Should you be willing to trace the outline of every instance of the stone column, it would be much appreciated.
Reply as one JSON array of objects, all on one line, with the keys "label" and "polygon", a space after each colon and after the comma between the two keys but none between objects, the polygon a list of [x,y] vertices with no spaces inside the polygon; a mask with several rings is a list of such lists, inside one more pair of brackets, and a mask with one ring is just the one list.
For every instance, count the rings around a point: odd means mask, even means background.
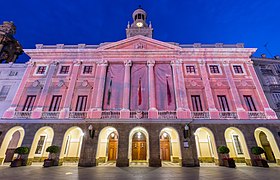
[{"label": "stone column", "polygon": [[251,76],[257,91],[258,97],[260,100],[264,109],[265,114],[267,119],[277,119],[276,113],[274,111],[269,105],[269,104],[266,98],[260,83],[256,74],[254,70],[253,63],[252,61],[248,61],[247,63],[247,67]]},{"label": "stone column", "polygon": [[[199,162],[197,154],[196,144],[194,132],[191,130],[194,129],[190,123],[189,125],[190,129],[189,130],[188,136],[185,140],[184,135],[184,128],[186,124],[183,124],[176,128],[177,131],[179,135],[180,141],[180,145],[182,158],[182,162],[181,163],[182,167],[190,167],[199,166]],[[184,141],[187,141],[189,146],[188,148],[186,147],[185,149],[184,145]]]},{"label": "stone column", "polygon": [[13,118],[14,114],[22,96],[23,91],[24,93],[25,86],[29,77],[30,76],[32,71],[35,64],[31,59],[30,61],[25,64],[27,64],[27,68],[22,79],[18,89],[12,101],[11,105],[4,113],[2,118]]},{"label": "stone column", "polygon": [[[65,132],[68,130],[68,126],[63,125],[55,124],[53,128],[54,132],[54,136],[53,138],[52,145],[58,146],[60,149],[58,153],[57,152],[55,159],[56,157],[57,164],[54,165],[62,165],[63,163],[63,159],[59,159],[60,155],[62,149],[61,149],[63,144]],[[64,149],[62,152],[64,153]]]},{"label": "stone column", "polygon": [[57,68],[58,63],[57,61],[50,63],[46,78],[45,79],[45,83],[43,88],[40,94],[38,102],[35,109],[32,111],[31,118],[33,119],[37,119],[41,118],[42,114],[46,99],[48,95],[49,89],[52,83],[52,78],[55,72],[56,66]]},{"label": "stone column", "polygon": [[[211,129],[214,135],[216,146],[218,148],[220,146],[227,146],[225,138],[225,134],[224,133],[226,129],[227,128],[221,125],[220,126],[219,128],[215,128],[213,124],[213,129]],[[218,159],[218,163],[216,162],[217,165],[224,165],[223,160],[223,155],[219,154],[217,149],[216,150],[218,155],[219,161]],[[213,150],[215,150],[214,148]]]},{"label": "stone column", "polygon": [[189,119],[191,118],[191,114],[190,110],[188,106],[186,90],[185,82],[182,65],[182,61],[180,60],[176,60],[171,62],[172,69],[173,73],[173,77],[175,96],[176,102],[177,118],[180,119]]},{"label": "stone column", "polygon": [[92,118],[101,118],[102,110],[103,98],[105,89],[106,73],[108,62],[104,60],[100,60],[102,61],[97,62],[97,72],[99,72],[100,73],[96,73],[94,89],[94,93],[97,95],[95,97],[93,94],[91,102],[93,105],[94,106],[90,109],[90,113],[89,117]]},{"label": "stone column", "polygon": [[248,119],[248,112],[246,112],[242,105],[241,99],[240,98],[239,93],[237,89],[233,78],[232,73],[230,69],[230,66],[228,61],[224,61],[223,64],[224,69],[226,77],[228,81],[230,89],[231,94],[232,94],[234,106],[235,106],[237,113],[239,119]]},{"label": "stone column", "polygon": [[125,68],[124,80],[123,89],[123,107],[120,113],[120,118],[127,119],[130,117],[129,103],[130,99],[130,71],[132,63],[130,60],[124,62]]},{"label": "stone column", "polygon": [[119,137],[118,140],[118,153],[116,162],[116,166],[119,167],[128,167],[129,165],[128,153],[129,143],[129,134],[130,128],[120,128],[120,130],[118,132]]},{"label": "stone column", "polygon": [[219,119],[219,112],[216,107],[215,105],[213,96],[212,91],[210,84],[207,70],[205,60],[200,60],[199,63],[200,70],[202,81],[203,81],[204,89],[205,94],[208,107],[211,120],[212,119]]},{"label": "stone column", "polygon": [[[86,132],[83,138],[82,145],[80,153],[80,157],[79,161],[78,166],[85,167],[91,167],[96,166],[96,154],[98,142],[99,132],[97,132],[96,131],[94,136],[92,139],[89,135],[89,129],[88,131],[89,124],[84,124],[83,131],[84,132]],[[94,130],[97,131],[96,130],[93,124],[93,130]]]},{"label": "stone column", "polygon": [[[247,145],[248,152],[250,157],[250,159],[245,159],[246,164],[250,166],[257,166],[256,162],[254,160],[256,157],[256,155],[253,155],[251,151],[251,148],[257,146],[258,146],[254,135],[256,127],[254,125],[248,124],[244,127],[245,126],[239,127],[242,132],[246,132],[247,133],[243,133],[246,145]],[[247,149],[243,148],[243,152],[244,151]]]},{"label": "stone column", "polygon": [[153,124],[151,127],[151,129],[149,131],[149,154],[150,152],[149,161],[149,166],[152,167],[161,167],[160,150],[160,137],[159,139],[160,128],[156,127],[158,126],[157,124]]},{"label": "stone column", "polygon": [[61,111],[60,112],[59,118],[62,119],[69,118],[69,115],[71,103],[73,99],[73,95],[75,88],[75,86],[77,79],[79,69],[82,63],[79,59],[78,61],[73,61],[73,66],[70,78],[70,82],[69,82],[68,86],[64,103]]},{"label": "stone column", "polygon": [[156,92],[155,85],[154,68],[155,61],[150,60],[147,62],[148,70],[148,76],[149,100],[149,105],[148,118],[154,119],[158,118],[158,110],[156,108],[156,98],[155,94]]}]

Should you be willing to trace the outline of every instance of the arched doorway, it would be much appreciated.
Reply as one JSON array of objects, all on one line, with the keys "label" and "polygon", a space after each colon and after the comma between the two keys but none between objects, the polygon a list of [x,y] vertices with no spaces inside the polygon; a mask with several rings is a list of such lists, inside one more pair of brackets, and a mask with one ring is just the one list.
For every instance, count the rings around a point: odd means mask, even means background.
[{"label": "arched doorway", "polygon": [[63,159],[63,163],[78,163],[80,155],[80,152],[82,144],[84,134],[81,128],[80,128],[76,126],[68,129],[65,133],[63,143],[61,149],[60,158],[58,159]]},{"label": "arched doorway", "polygon": [[243,133],[237,128],[234,127],[230,127],[226,129],[225,134],[226,145],[230,150],[229,154],[231,158],[234,158],[235,162],[238,163],[246,163],[247,165],[251,165],[251,162],[248,149],[246,143]]},{"label": "arched doorway", "polygon": [[[149,161],[149,135],[146,129],[142,127],[135,127],[130,131],[129,138],[129,143],[128,156],[129,162],[133,164],[131,164],[129,165],[134,165],[134,163],[140,162],[142,163],[146,163]],[[145,164],[147,165],[149,164]]]},{"label": "arched doorway", "polygon": [[118,149],[118,134],[116,132],[112,132],[108,137],[109,141],[108,139],[108,161],[116,161],[117,157]]},{"label": "arched doorway", "polygon": [[218,163],[218,157],[217,150],[215,142],[214,136],[211,130],[205,127],[201,127],[196,130],[194,134],[195,134],[195,137],[197,152],[200,163],[214,163],[214,162]]},{"label": "arched doorway", "polygon": [[275,163],[276,162],[275,157],[269,142],[267,137],[265,133],[263,132],[264,131],[260,132],[259,136],[261,145],[263,148],[265,152],[265,154],[264,154],[268,162],[271,162]]},{"label": "arched doorway", "polygon": [[171,152],[172,150],[170,144],[170,137],[168,133],[164,132],[160,135],[160,152],[161,160],[164,161],[169,161],[171,160],[170,155],[171,157]]},{"label": "arched doorway", "polygon": [[22,127],[18,126],[11,128],[6,134],[1,146],[0,151],[0,164],[2,164],[2,162],[10,162],[13,160],[14,156],[14,152],[16,148],[21,146],[24,136],[24,130]]},{"label": "arched doorway", "polygon": [[268,162],[273,163],[277,162],[275,161],[280,161],[280,155],[279,148],[271,131],[266,128],[262,127],[260,127],[256,129],[254,134],[256,139],[257,145],[263,148],[265,152],[266,153],[262,154],[262,158],[265,158]]},{"label": "arched doorway", "polygon": [[148,160],[146,159],[147,147],[145,134],[143,134],[143,133],[139,131],[139,132],[134,133],[132,140],[132,161]]},{"label": "arched doorway", "polygon": [[101,165],[103,163],[110,162],[111,165],[112,161],[114,163],[116,162],[118,153],[118,140],[119,136],[117,130],[113,127],[104,127],[100,132],[98,142],[98,146],[96,156],[97,161],[97,165]]},{"label": "arched doorway", "polygon": [[47,147],[51,146],[52,144],[54,133],[53,129],[50,127],[47,126],[40,128],[36,133],[33,140],[33,141],[28,158],[28,159],[32,159],[32,162],[43,162],[45,158],[46,159],[47,159],[49,154],[50,153],[46,152]]},{"label": "arched doorway", "polygon": [[181,157],[181,153],[179,136],[177,131],[173,128],[171,127],[167,127],[163,129],[162,129],[159,135],[160,135],[160,157],[162,161],[170,161],[173,163],[180,163],[182,158]]}]

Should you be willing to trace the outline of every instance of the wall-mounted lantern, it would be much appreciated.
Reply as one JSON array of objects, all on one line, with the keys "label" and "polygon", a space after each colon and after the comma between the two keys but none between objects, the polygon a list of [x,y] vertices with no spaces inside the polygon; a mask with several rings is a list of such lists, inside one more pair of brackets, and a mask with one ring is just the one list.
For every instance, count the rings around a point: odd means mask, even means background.
[{"label": "wall-mounted lantern", "polygon": [[94,138],[95,130],[94,130],[92,125],[89,125],[88,129],[89,131],[89,135],[92,140]]},{"label": "wall-mounted lantern", "polygon": [[189,124],[186,124],[184,128],[184,132],[182,133],[184,133],[184,137],[185,139],[189,137],[188,133],[189,135],[189,131],[190,127],[189,129]]}]

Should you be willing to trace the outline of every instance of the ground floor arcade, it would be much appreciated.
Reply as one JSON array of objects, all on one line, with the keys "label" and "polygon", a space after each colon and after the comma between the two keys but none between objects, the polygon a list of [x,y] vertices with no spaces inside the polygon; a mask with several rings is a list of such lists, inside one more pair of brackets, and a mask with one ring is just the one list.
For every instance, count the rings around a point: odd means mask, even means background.
[{"label": "ground floor arcade", "polygon": [[45,149],[51,145],[56,145],[60,147],[60,151],[57,155],[60,164],[72,163],[76,163],[80,166],[97,166],[102,163],[113,162],[116,166],[123,167],[129,166],[136,162],[145,163],[149,166],[156,167],[162,166],[162,162],[167,162],[176,163],[182,166],[199,166],[200,163],[213,163],[218,164],[222,159],[217,152],[217,146],[226,145],[230,150],[230,157],[234,158],[238,163],[254,164],[254,155],[251,154],[250,149],[254,146],[261,146],[265,151],[264,158],[271,163],[280,164],[280,120],[247,121],[233,120],[213,120],[209,121],[199,120],[192,121],[174,120],[142,120],[141,122],[129,121],[110,120],[110,123],[102,121],[87,120],[73,121],[54,120],[50,121],[34,120],[1,120],[0,125],[0,163],[9,162],[16,157],[14,150],[20,146],[26,146],[30,148],[30,152],[26,156],[29,165],[35,162],[41,162],[49,156]]}]

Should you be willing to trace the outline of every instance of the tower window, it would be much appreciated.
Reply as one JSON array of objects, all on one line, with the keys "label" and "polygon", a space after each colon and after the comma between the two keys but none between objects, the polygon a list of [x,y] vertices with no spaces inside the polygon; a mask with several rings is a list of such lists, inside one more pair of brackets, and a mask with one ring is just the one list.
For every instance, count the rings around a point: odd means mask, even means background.
[{"label": "tower window", "polygon": [[136,19],[141,19],[141,14],[138,14],[138,18]]},{"label": "tower window", "polygon": [[209,65],[210,71],[212,73],[220,73],[219,70],[219,69],[218,65]]},{"label": "tower window", "polygon": [[144,21],[144,14],[142,14],[142,18]]}]

